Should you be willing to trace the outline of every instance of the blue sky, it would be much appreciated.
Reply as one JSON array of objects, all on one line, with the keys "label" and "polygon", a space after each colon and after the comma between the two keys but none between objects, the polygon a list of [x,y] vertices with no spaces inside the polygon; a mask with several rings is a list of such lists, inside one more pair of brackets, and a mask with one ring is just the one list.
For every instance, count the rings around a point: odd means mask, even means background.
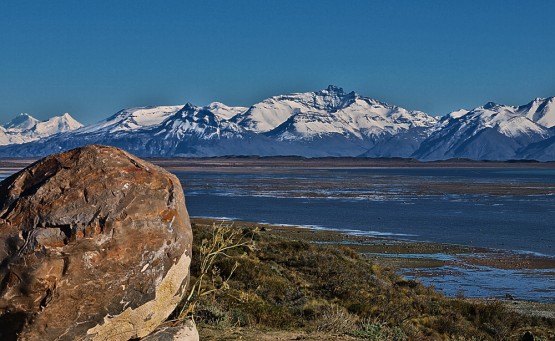
[{"label": "blue sky", "polygon": [[41,119],[67,112],[84,123],[96,122],[125,107],[135,106],[194,103],[201,106],[217,100],[227,104],[248,106],[272,95],[318,90],[332,84],[390,103],[440,116],[460,108],[471,108],[493,101],[514,105],[526,103],[536,97],[555,96],[555,1],[324,1],[265,1],[261,0],[207,1],[45,1],[5,0],[0,3],[0,122],[5,122],[22,111]]}]

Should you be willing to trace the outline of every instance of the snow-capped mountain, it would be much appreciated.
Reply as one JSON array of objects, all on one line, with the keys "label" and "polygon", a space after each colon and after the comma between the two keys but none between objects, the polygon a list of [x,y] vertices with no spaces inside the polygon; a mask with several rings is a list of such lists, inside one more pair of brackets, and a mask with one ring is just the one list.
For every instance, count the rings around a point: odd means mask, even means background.
[{"label": "snow-capped mountain", "polygon": [[[8,146],[0,150],[0,155],[23,156],[40,156],[89,144],[103,144],[116,146],[142,156],[209,156],[239,154],[265,155],[264,145],[271,144],[266,137],[257,135],[247,131],[224,118],[232,111],[241,111],[237,108],[226,106],[220,103],[213,103],[205,107],[200,107],[187,103],[186,105],[133,108],[122,110],[108,118],[97,123],[69,132],[58,134],[49,138],[43,139],[17,146]],[[211,112],[211,108],[218,113]],[[265,143],[253,142],[264,141]]]},{"label": "snow-capped mountain", "polygon": [[318,92],[298,93],[287,95],[274,96],[252,106],[246,111],[232,118],[232,121],[251,131],[259,133],[268,132],[276,128],[290,118],[294,113],[305,112],[325,112],[332,113],[343,107],[348,106],[350,101],[352,101],[354,93],[345,95],[342,89],[331,85],[326,89]]},{"label": "snow-capped mountain", "polygon": [[27,115],[21,115],[0,128],[0,143],[9,144],[0,148],[0,156],[40,156],[92,143],[113,145],[142,156],[153,156],[296,155],[311,157],[326,156],[399,157],[412,157],[424,160],[460,158],[499,160],[530,158],[541,160],[555,160],[555,98],[537,99],[523,106],[509,106],[492,103],[470,110],[461,109],[439,119],[418,111],[412,111],[351,92],[347,93],[335,85],[319,91],[275,96],[248,107],[231,107],[219,102],[213,102],[206,106],[197,106],[190,103],[183,105],[131,108],[122,110],[100,122],[84,127],[67,115],[41,122]]},{"label": "snow-capped mountain", "polygon": [[549,124],[554,116],[554,112],[549,104],[554,98],[538,99],[525,106],[513,107],[490,102],[482,106],[469,111],[461,110],[450,114],[441,119],[434,131],[420,146],[413,156],[419,159],[428,160],[433,160],[453,158],[466,158],[480,160],[505,160],[522,158],[521,151],[529,145],[551,137],[554,133],[541,123]]},{"label": "snow-capped mountain", "polygon": [[204,108],[210,111],[214,114],[221,119],[229,120],[233,117],[246,111],[249,108],[243,107],[231,107],[219,102],[213,102]]},{"label": "snow-capped mountain", "polygon": [[[386,104],[370,98],[363,97],[353,92],[345,94],[341,88],[330,87],[326,90],[305,94],[297,94],[300,103],[304,103],[305,108],[296,108],[283,123],[273,129],[271,134],[285,140],[307,139],[335,134],[360,139],[378,139],[385,134],[392,135],[416,127],[430,127],[436,123],[436,119],[422,112],[410,111],[399,107]],[[310,102],[318,103],[312,107],[308,107]]]},{"label": "snow-capped mountain", "polygon": [[24,112],[4,125],[0,127],[0,145],[19,144],[33,141],[51,136],[59,133],[72,131],[82,127],[83,126],[67,113],[60,116],[56,116],[51,118],[46,121],[40,121],[25,113]]},{"label": "snow-capped mountain", "polygon": [[[385,140],[414,128],[428,128],[437,123],[436,119],[422,112],[411,111],[362,96],[354,92],[345,93],[342,88],[330,85],[327,89],[315,92],[299,93],[272,97],[252,106],[246,111],[235,116],[230,120],[248,131],[264,134],[292,148],[310,147],[307,156],[357,156]],[[400,149],[400,153],[392,151],[393,156],[409,156]]]},{"label": "snow-capped mountain", "polygon": [[160,124],[166,119],[180,110],[183,106],[159,106],[155,107],[144,107],[123,109],[110,117],[97,123],[85,127],[76,132],[78,134],[86,134],[93,133],[110,134],[118,132],[130,132],[142,129],[146,127],[155,126]]},{"label": "snow-capped mountain", "polygon": [[41,138],[50,136],[58,133],[72,131],[81,128],[83,125],[77,121],[67,113],[63,114],[63,115],[50,118],[46,121],[36,123],[34,127],[27,130],[28,131],[32,131],[37,136]]},{"label": "snow-capped mountain", "polygon": [[[223,137],[240,137],[243,129],[224,118],[229,115],[229,110],[224,110],[223,115],[221,111],[223,106],[219,102],[217,107],[213,108],[212,104],[206,107],[199,107],[187,102],[185,106],[165,120],[153,130],[154,136],[158,136],[162,135],[165,140],[169,139],[182,140],[190,137],[194,137],[206,140],[215,139],[219,139]],[[216,109],[217,113],[214,112],[212,108]]]},{"label": "snow-capped mountain", "polygon": [[411,111],[352,93],[345,93],[341,88],[330,86],[322,91],[277,96],[267,99],[248,108],[230,106],[217,102],[201,107],[188,103],[182,106],[162,106],[124,109],[110,117],[95,124],[45,140],[11,149],[15,155],[41,155],[90,143],[100,143],[118,146],[144,156],[168,156],[259,155],[349,156],[356,156],[367,151],[377,143],[414,128],[428,128],[436,124],[436,119],[422,112]]},{"label": "snow-capped mountain", "polygon": [[36,124],[40,122],[39,120],[38,120],[26,113],[21,113],[21,114],[14,118],[9,122],[3,125],[4,128],[8,130],[13,129],[13,130],[22,131],[31,129],[36,126]]},{"label": "snow-capped mountain", "polygon": [[284,140],[308,139],[318,136],[329,134],[340,134],[346,136],[351,136],[361,139],[378,137],[384,134],[392,134],[418,126],[430,126],[436,123],[434,118],[422,112],[410,111],[399,107],[386,104],[370,98],[361,96],[355,92],[345,93],[342,88],[330,85],[327,89],[315,92],[301,93],[272,97],[254,105],[246,111],[235,116],[231,120],[247,130],[259,133],[268,133]]},{"label": "snow-capped mountain", "polygon": [[525,105],[521,106],[516,109],[517,112],[536,123],[545,127],[550,128],[555,127],[555,97],[548,98],[537,98],[533,101]]}]

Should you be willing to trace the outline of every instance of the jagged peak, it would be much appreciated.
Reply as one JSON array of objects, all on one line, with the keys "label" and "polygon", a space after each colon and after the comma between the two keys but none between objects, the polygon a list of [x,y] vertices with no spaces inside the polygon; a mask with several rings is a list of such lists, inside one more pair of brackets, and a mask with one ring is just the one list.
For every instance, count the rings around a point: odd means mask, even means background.
[{"label": "jagged peak", "polygon": [[194,110],[198,107],[197,106],[189,102],[187,102],[183,107],[181,110],[183,111],[187,111]]},{"label": "jagged peak", "polygon": [[533,102],[538,103],[551,103],[555,102],[555,96],[550,96],[552,97],[539,98],[541,97],[535,98]]},{"label": "jagged peak", "polygon": [[328,87],[324,90],[322,91],[326,91],[330,93],[343,94],[344,94],[344,92],[343,88],[333,85],[328,85]]},{"label": "jagged peak", "polygon": [[555,97],[548,97],[544,98],[540,97],[536,97],[535,99],[526,104],[521,106],[522,107],[532,107],[535,105],[540,105],[543,103],[549,103],[554,101]]},{"label": "jagged peak", "polygon": [[197,106],[189,102],[187,102],[176,114],[168,118],[170,120],[178,119],[177,120],[188,118],[201,117],[210,116],[216,118],[218,117],[212,110],[209,106],[200,107],[202,106]]},{"label": "jagged peak", "polygon": [[555,100],[555,96],[551,96],[549,97],[537,97],[530,103],[549,102],[553,102]]},{"label": "jagged peak", "polygon": [[489,102],[488,102],[482,106],[482,108],[487,110],[496,108],[497,107],[501,106],[502,105],[491,101]]}]

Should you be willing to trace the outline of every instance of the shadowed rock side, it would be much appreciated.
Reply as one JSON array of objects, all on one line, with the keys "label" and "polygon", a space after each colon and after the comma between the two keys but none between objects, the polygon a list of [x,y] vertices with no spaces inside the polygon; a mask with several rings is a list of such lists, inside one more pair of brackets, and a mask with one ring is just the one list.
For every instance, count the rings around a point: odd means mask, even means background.
[{"label": "shadowed rock side", "polygon": [[44,340],[125,340],[146,336],[168,317],[178,303],[189,280],[192,234],[183,192],[179,180],[173,175],[160,168],[116,148],[93,145],[46,157],[0,183],[0,339]]}]

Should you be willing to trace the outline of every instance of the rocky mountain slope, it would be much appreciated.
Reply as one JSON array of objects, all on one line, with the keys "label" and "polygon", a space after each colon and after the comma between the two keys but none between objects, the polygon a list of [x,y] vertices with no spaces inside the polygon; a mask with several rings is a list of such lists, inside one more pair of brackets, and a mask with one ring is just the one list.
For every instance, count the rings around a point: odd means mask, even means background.
[{"label": "rocky mountain slope", "polygon": [[461,110],[445,116],[440,119],[419,111],[412,111],[351,92],[347,93],[338,87],[331,85],[324,90],[271,97],[249,107],[230,107],[217,101],[202,107],[188,103],[184,105],[132,108],[122,110],[110,117],[95,124],[77,129],[75,124],[54,134],[39,136],[37,127],[41,124],[30,120],[13,121],[3,127],[5,131],[30,131],[30,126],[35,126],[32,137],[21,138],[21,133],[11,133],[4,139],[0,133],[0,141],[11,146],[0,147],[0,156],[39,156],[88,144],[96,143],[116,146],[142,156],[159,156],[286,155],[297,155],[309,157],[337,156],[388,157],[409,157],[425,160],[460,158],[501,160],[520,159],[555,160],[555,98],[538,98],[526,105],[512,106],[490,103],[471,110]]}]

